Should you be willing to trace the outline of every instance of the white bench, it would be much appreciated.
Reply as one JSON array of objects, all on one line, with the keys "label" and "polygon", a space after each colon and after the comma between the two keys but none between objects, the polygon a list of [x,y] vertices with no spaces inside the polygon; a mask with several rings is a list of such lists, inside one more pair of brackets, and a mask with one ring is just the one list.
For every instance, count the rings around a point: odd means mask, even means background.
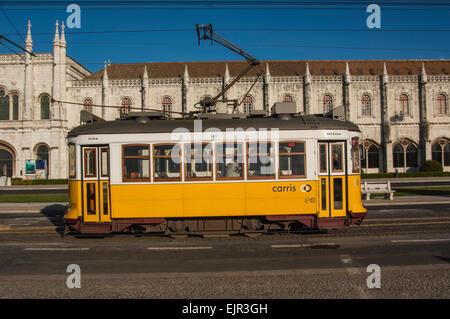
[{"label": "white bench", "polygon": [[370,200],[370,195],[373,194],[385,194],[385,198],[388,199],[393,200],[395,191],[391,189],[391,185],[389,181],[382,183],[367,183],[367,181],[365,181],[362,188],[362,194],[366,196],[365,197],[366,200]]}]

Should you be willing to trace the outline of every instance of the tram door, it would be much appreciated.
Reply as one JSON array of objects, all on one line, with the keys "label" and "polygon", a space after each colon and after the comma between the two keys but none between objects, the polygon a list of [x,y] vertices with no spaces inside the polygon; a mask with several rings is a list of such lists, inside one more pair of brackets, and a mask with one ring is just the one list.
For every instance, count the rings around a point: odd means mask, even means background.
[{"label": "tram door", "polygon": [[83,158],[82,163],[83,183],[82,187],[83,191],[83,222],[111,222],[110,212],[109,183],[109,148],[106,146],[87,146],[82,148],[82,154]]},{"label": "tram door", "polygon": [[319,158],[319,218],[346,217],[347,204],[346,201],[346,156],[345,141],[340,141],[332,142],[328,141],[318,142]]}]

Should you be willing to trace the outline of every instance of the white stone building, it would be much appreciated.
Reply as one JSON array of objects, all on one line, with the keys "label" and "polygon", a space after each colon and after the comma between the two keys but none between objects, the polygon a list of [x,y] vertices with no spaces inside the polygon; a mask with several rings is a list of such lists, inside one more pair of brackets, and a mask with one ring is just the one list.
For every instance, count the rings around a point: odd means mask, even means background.
[{"label": "white stone building", "polygon": [[[121,108],[162,110],[176,118],[178,112],[192,111],[196,103],[205,96],[214,96],[246,67],[246,62],[171,62],[116,64],[105,65],[104,69],[93,74],[66,54],[67,46],[63,24],[60,31],[57,23],[52,53],[36,53],[36,58],[27,53],[20,56],[11,54],[0,55],[0,175],[26,178],[26,160],[47,160],[48,179],[67,178],[67,157],[66,136],[68,131],[79,124],[80,110],[84,108],[103,118],[110,120],[119,117]],[[362,60],[358,61],[263,61],[227,92],[227,98],[241,100],[241,112],[249,113],[255,110],[269,110],[275,102],[296,101],[298,111],[307,114],[319,114],[340,106],[344,107],[346,118],[358,125],[362,131],[362,148],[365,154],[363,165],[367,172],[413,171],[419,168],[424,159],[432,159],[442,162],[446,171],[450,171],[450,112],[449,108],[450,82],[450,60]],[[25,45],[27,50],[33,51],[30,23]],[[253,88],[248,92],[258,74],[259,76]]]}]

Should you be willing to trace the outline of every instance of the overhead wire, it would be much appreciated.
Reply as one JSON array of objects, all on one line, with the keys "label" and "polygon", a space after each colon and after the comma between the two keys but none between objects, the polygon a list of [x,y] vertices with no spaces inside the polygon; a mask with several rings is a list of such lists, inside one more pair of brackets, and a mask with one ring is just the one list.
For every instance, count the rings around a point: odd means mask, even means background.
[{"label": "overhead wire", "polygon": [[[52,97],[51,100],[52,103],[58,103],[76,105],[83,106],[87,106],[83,103],[68,101],[57,100]],[[90,107],[111,108],[120,109],[124,109],[124,106],[111,105],[93,104],[89,104]],[[129,107],[127,106],[126,108],[131,110],[148,111],[161,112],[161,109],[144,108],[140,107]],[[166,111],[166,113],[170,113],[184,115],[188,115],[188,113],[173,111]]]}]

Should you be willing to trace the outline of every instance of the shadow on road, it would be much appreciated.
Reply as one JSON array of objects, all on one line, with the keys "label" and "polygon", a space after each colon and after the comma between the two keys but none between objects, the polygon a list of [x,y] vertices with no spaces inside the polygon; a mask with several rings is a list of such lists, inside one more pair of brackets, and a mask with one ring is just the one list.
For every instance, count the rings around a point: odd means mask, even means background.
[{"label": "shadow on road", "polygon": [[65,229],[64,220],[64,215],[69,206],[66,205],[56,204],[45,207],[41,210],[41,214],[48,218],[51,223],[56,227],[56,232],[62,236],[64,235],[64,227]]}]

